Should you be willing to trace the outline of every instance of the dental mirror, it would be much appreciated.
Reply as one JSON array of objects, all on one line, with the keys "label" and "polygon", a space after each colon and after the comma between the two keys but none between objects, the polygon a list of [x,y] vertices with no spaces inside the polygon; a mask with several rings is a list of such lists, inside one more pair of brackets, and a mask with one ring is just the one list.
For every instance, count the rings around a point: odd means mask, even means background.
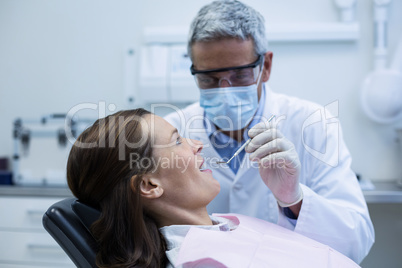
[{"label": "dental mirror", "polygon": [[[229,164],[243,149],[251,142],[251,138],[247,140],[234,154],[228,161],[220,160],[222,161],[217,161],[216,164]],[[276,115],[272,115],[265,123],[266,124],[270,122],[275,116]]]}]

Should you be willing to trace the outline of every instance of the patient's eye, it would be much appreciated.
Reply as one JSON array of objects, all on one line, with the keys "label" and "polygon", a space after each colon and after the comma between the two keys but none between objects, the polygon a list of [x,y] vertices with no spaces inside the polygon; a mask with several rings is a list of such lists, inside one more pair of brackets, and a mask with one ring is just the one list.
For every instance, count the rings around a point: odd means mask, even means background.
[{"label": "patient's eye", "polygon": [[182,144],[182,138],[183,137],[179,136],[178,137],[176,140],[176,145]]}]

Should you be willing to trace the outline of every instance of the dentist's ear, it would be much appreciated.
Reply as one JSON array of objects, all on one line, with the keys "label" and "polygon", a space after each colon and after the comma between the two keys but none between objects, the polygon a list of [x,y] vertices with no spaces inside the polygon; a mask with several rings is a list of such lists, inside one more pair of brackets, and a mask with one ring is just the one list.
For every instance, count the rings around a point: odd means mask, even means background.
[{"label": "dentist's ear", "polygon": [[152,177],[152,174],[146,174],[141,177],[143,178],[137,178],[137,176],[133,176],[131,179],[131,186],[132,190],[136,190],[135,184],[139,185],[135,182],[136,179],[140,179],[139,186],[140,195],[144,198],[155,199],[155,198],[159,198],[164,193],[163,189],[160,184],[158,179]]},{"label": "dentist's ear", "polygon": [[262,74],[262,80],[263,82],[267,82],[269,80],[272,68],[273,53],[270,51],[269,51],[265,53],[264,58],[265,56],[264,63],[264,67],[265,67]]}]

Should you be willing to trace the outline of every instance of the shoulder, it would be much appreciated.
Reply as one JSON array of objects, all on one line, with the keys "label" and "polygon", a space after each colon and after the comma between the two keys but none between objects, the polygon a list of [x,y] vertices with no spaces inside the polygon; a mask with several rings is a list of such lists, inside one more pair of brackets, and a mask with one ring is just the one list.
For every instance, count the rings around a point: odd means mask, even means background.
[{"label": "shoulder", "polygon": [[329,123],[339,123],[338,118],[338,102],[335,101],[324,106],[314,102],[296,97],[278,93],[269,90],[265,100],[266,101],[264,114],[275,114],[276,116],[277,127],[282,130],[293,133],[300,133],[304,131],[318,131],[322,134],[321,132],[326,129],[325,125]]},{"label": "shoulder", "polygon": [[204,110],[200,107],[199,102],[195,102],[182,109],[181,109],[177,107],[172,107],[173,111],[165,116],[164,119],[166,120],[175,127],[179,129],[183,129],[190,120],[194,120],[198,117],[203,117]]},{"label": "shoulder", "polygon": [[266,98],[266,102],[269,103],[270,109],[273,109],[278,116],[283,115],[290,119],[306,120],[310,116],[318,111],[321,111],[324,107],[317,103],[304,99],[297,97],[274,92],[269,90]]},{"label": "shoulder", "polygon": [[271,96],[265,100],[272,105],[271,110],[267,110],[267,114],[276,114],[276,126],[283,134],[287,138],[294,144],[300,156],[311,151],[310,148],[325,151],[328,143],[339,144],[341,137],[341,125],[338,118],[338,105],[337,101],[324,106],[318,104],[314,102],[291,96],[271,92],[267,95]]}]

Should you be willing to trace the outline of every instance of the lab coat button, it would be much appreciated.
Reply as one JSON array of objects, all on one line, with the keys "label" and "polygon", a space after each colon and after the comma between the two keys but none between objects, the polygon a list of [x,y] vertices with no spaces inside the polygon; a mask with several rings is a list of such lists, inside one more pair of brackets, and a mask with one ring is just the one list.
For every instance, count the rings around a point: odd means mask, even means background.
[{"label": "lab coat button", "polygon": [[242,189],[242,185],[240,184],[236,184],[233,186],[233,190],[238,191]]}]

